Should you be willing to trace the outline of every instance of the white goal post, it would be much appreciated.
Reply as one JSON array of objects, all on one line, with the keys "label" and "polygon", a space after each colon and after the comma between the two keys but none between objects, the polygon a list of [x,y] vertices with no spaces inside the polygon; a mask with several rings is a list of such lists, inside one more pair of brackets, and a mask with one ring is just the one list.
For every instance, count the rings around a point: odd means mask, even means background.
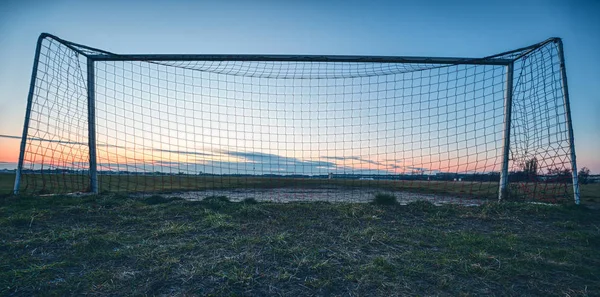
[{"label": "white goal post", "polygon": [[37,43],[13,193],[131,192],[198,191],[229,188],[242,189],[289,187],[358,187],[421,192],[471,198],[529,200],[559,202],[573,199],[579,205],[579,188],[563,46],[560,38],[552,38],[530,46],[483,58],[299,55],[117,54],[71,42],[43,32]]}]

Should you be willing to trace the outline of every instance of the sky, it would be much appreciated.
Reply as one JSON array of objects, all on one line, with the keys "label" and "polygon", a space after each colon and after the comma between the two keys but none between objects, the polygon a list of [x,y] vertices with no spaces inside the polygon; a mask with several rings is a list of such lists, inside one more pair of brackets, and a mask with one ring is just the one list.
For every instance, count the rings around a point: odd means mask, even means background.
[{"label": "sky", "polygon": [[[22,133],[23,121],[36,41],[41,32],[47,32],[68,40],[117,53],[212,53],[235,54],[302,54],[481,57],[533,44],[551,37],[561,37],[564,43],[578,167],[589,167],[594,174],[600,172],[600,157],[597,153],[600,142],[600,73],[600,57],[597,50],[600,46],[600,1],[306,1],[19,1],[9,0],[0,2],[0,114],[0,135],[18,136]],[[270,152],[223,152],[219,155],[249,161],[261,160],[268,157],[297,166],[312,166],[296,156],[284,156]],[[0,163],[13,164],[18,156],[19,139],[0,137]],[[337,158],[358,161],[356,155],[326,156],[319,165],[328,166]],[[381,160],[361,160],[362,164]]]}]

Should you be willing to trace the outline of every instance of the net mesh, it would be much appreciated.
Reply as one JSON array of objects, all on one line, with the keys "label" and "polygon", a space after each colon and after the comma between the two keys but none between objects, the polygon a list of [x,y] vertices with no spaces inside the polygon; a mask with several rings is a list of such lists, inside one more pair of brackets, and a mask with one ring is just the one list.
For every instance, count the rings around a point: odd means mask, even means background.
[{"label": "net mesh", "polygon": [[86,59],[59,41],[49,38],[41,40],[39,57],[37,61],[37,70],[31,105],[29,110],[30,116],[26,142],[26,150],[23,156],[22,183],[22,191],[26,193],[37,193],[41,194],[62,193],[69,191],[87,191],[89,186],[87,171],[89,167],[86,64]]},{"label": "net mesh", "polygon": [[[234,200],[248,198],[279,201],[310,200],[347,201],[369,201],[374,193],[390,193],[402,199],[426,199],[434,201],[478,201],[497,199],[502,157],[506,65],[286,61],[204,61],[100,60],[94,62],[95,127],[99,187],[101,192],[173,193],[186,197],[227,196]],[[35,193],[65,193],[89,190],[87,55],[109,56],[113,54],[51,38],[44,38],[40,52],[25,151],[21,191]],[[510,193],[514,199],[564,201],[570,198],[570,154],[556,45],[549,43],[493,57],[515,59],[514,92],[510,148]]]},{"label": "net mesh", "polygon": [[570,149],[566,120],[566,109],[564,104],[560,70],[560,63],[556,44],[552,43],[533,51],[515,62],[511,131],[510,158],[511,181],[512,193],[524,199],[531,197],[546,201],[555,201],[563,197],[568,199],[572,197],[572,183]]}]

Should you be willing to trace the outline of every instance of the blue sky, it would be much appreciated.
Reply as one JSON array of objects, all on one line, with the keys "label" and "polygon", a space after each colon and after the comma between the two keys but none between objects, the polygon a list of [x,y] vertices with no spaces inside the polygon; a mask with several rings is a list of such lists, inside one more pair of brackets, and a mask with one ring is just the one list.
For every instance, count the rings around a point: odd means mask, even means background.
[{"label": "blue sky", "polygon": [[[593,1],[213,1],[53,1],[9,1],[0,2],[0,135],[21,135],[36,38],[42,32],[49,32],[65,39],[119,53],[241,53],[439,56],[457,56],[480,57],[532,44],[553,36],[562,37],[564,41],[577,154],[579,166],[586,166],[596,173],[600,172],[600,157],[597,153],[600,141],[600,56],[597,51],[600,46],[600,2]],[[0,138],[0,156],[5,156],[9,150],[17,154],[16,140]]]}]

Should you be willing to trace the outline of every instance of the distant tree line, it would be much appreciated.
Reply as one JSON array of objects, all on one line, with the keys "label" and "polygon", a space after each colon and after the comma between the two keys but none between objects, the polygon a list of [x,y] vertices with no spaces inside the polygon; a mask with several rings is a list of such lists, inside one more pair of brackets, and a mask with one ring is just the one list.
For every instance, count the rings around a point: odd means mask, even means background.
[{"label": "distant tree line", "polygon": [[[520,171],[511,172],[509,175],[509,182],[536,182],[540,181],[547,182],[563,183],[572,181],[573,176],[571,170],[567,168],[562,168],[555,167],[548,168],[546,174],[541,174],[541,170],[537,158],[534,157],[525,161],[522,165]],[[589,181],[590,171],[588,167],[583,167],[578,173],[578,179],[580,184],[587,184]]]}]

